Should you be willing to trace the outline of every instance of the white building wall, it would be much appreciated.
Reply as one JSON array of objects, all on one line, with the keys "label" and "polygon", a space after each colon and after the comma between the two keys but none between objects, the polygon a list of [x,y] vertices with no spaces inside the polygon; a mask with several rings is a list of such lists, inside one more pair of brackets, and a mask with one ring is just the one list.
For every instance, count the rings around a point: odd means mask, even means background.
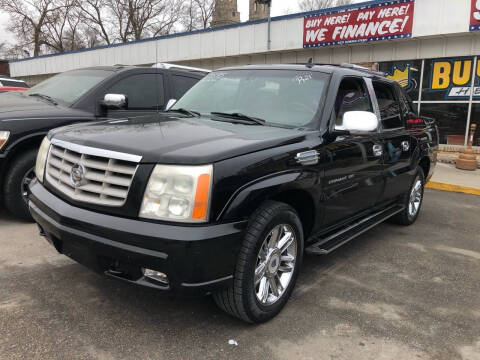
[{"label": "white building wall", "polygon": [[371,62],[456,56],[478,55],[480,48],[480,36],[475,33],[469,33],[470,0],[416,0],[414,20],[413,35],[412,39],[393,40],[343,46],[303,49],[303,17],[273,18],[271,31],[272,37],[270,53],[267,47],[267,22],[243,25],[230,28],[124,44],[108,47],[52,56],[48,56],[9,63],[11,74],[15,77],[25,77],[52,74],[83,67],[120,64],[131,65],[144,65],[159,62],[176,62],[214,69],[220,67],[247,64],[282,63],[306,62],[311,56],[316,63]]}]

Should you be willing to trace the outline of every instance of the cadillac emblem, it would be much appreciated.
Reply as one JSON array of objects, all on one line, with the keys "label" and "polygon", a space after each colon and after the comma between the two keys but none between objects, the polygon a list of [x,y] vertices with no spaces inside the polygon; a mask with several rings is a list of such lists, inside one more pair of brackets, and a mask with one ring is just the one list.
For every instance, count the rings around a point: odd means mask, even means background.
[{"label": "cadillac emblem", "polygon": [[75,188],[79,187],[85,184],[85,168],[80,164],[74,164],[71,169],[70,176],[71,182]]}]

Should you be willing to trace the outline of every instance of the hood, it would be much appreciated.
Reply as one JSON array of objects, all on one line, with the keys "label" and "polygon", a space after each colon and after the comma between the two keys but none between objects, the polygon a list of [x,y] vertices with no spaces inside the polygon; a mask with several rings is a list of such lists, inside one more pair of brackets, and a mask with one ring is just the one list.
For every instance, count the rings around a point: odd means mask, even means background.
[{"label": "hood", "polygon": [[14,120],[19,120],[35,118],[36,119],[43,118],[62,117],[75,115],[80,116],[86,116],[83,114],[75,114],[79,111],[59,105],[54,105],[40,98],[28,96],[20,92],[7,92],[0,94],[0,121],[5,120],[9,121]]},{"label": "hood", "polygon": [[51,131],[52,138],[81,145],[142,156],[142,163],[187,164],[207,164],[252,152],[302,141],[306,135],[305,131],[268,126],[235,124],[227,122],[215,121],[205,117],[199,118],[183,118],[159,114],[154,116],[133,118],[126,120],[113,120],[88,124],[78,124]]}]

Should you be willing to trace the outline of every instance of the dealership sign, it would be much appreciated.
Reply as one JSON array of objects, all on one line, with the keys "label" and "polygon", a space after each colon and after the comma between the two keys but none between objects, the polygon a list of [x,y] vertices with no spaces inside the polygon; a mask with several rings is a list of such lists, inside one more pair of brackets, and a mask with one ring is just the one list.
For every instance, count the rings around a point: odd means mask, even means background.
[{"label": "dealership sign", "polygon": [[470,31],[473,31],[480,30],[480,0],[471,0],[471,4],[470,23]]},{"label": "dealership sign", "polygon": [[[446,59],[432,60],[432,67],[429,91],[443,92],[446,99],[460,100],[469,98],[472,92],[472,79],[478,80],[480,76],[480,60],[478,61],[476,69],[476,78],[472,74],[474,66],[473,58],[469,58],[465,59]],[[473,87],[473,92],[472,96],[477,99],[480,95],[480,86],[476,85],[478,81],[475,81],[475,85]]]},{"label": "dealership sign", "polygon": [[304,21],[303,44],[304,48],[342,44],[402,38],[408,38],[412,36],[414,10],[415,0],[396,0],[368,6],[363,6],[356,8],[325,12],[305,16]]}]

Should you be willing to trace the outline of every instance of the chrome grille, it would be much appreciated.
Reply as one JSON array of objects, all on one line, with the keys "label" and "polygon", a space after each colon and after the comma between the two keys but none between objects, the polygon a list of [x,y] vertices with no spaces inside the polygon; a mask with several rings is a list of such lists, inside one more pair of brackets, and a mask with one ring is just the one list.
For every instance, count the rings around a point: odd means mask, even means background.
[{"label": "chrome grille", "polygon": [[[46,180],[54,187],[71,198],[78,201],[107,206],[122,206],[125,202],[140,158],[133,155],[102,150],[54,140],[50,148],[46,168]],[[72,179],[72,171],[73,167],[82,167],[82,181],[76,184]],[[110,157],[101,156],[104,154]],[[128,158],[128,161],[121,158]]]}]

